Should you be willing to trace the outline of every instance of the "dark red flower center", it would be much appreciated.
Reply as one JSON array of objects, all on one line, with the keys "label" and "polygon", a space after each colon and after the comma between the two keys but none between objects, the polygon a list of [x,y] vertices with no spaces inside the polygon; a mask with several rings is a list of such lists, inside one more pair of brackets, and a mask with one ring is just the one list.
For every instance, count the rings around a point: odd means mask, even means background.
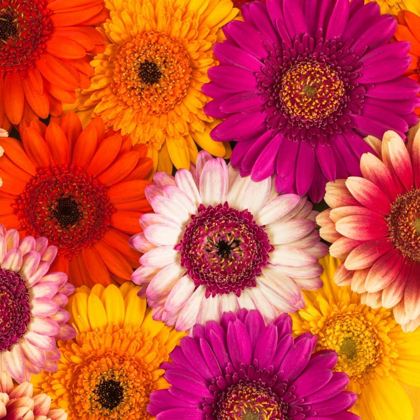
[{"label": "dark red flower center", "polygon": [[111,216],[115,210],[111,204],[105,187],[92,176],[73,166],[69,168],[65,165],[60,165],[55,167],[39,169],[37,175],[28,184],[25,190],[16,201],[16,212],[21,222],[22,228],[30,235],[47,237],[51,245],[59,247],[59,255],[69,258],[77,254],[83,249],[91,246],[98,241],[109,228]]},{"label": "dark red flower center", "polygon": [[395,245],[405,257],[409,258],[414,261],[420,262],[420,189],[413,189],[413,190],[404,194],[397,196],[395,201],[392,205],[390,216],[388,218],[388,224],[390,235]]},{"label": "dark red flower center", "polygon": [[270,245],[268,237],[264,229],[255,222],[251,213],[247,210],[241,211],[231,208],[225,203],[215,207],[211,206],[207,207],[200,205],[197,215],[193,216],[177,249],[181,250],[181,264],[188,270],[188,274],[194,281],[197,286],[206,285],[206,297],[222,294],[234,293],[240,296],[241,291],[247,288],[256,286],[256,277],[261,274],[262,268],[268,264],[269,254],[274,248]]},{"label": "dark red flower center", "polygon": [[10,351],[13,345],[17,343],[21,337],[25,334],[28,325],[31,319],[30,311],[31,311],[29,291],[27,290],[25,281],[21,278],[19,274],[8,270],[4,270],[0,268],[0,352],[6,351]]},{"label": "dark red flower center", "polygon": [[221,420],[287,420],[287,406],[281,399],[272,389],[262,382],[257,381],[241,380],[236,384],[232,385],[224,392],[220,394],[214,418]]},{"label": "dark red flower center", "polygon": [[53,29],[53,25],[50,18],[52,12],[48,9],[46,0],[0,0],[0,74],[11,72],[22,71],[35,66],[35,62],[38,60],[45,49],[45,45]]}]

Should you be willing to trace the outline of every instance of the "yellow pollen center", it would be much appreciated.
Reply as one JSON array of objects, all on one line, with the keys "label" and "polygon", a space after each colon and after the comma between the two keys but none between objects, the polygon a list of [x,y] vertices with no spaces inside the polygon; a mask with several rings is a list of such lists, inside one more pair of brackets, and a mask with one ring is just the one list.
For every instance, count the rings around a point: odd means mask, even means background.
[{"label": "yellow pollen center", "polygon": [[349,337],[345,337],[347,338],[344,338],[339,351],[339,354],[345,355],[348,359],[352,359],[356,357],[357,357],[357,345],[353,338]]},{"label": "yellow pollen center", "polygon": [[414,225],[414,227],[418,235],[419,234],[420,236],[420,218],[416,218],[413,223]]},{"label": "yellow pollen center", "polygon": [[302,62],[292,67],[283,77],[281,84],[280,97],[284,107],[287,112],[298,120],[305,121],[318,121],[328,117],[336,111],[341,104],[341,100],[345,93],[344,83],[339,77],[338,73],[324,63],[312,62]]}]

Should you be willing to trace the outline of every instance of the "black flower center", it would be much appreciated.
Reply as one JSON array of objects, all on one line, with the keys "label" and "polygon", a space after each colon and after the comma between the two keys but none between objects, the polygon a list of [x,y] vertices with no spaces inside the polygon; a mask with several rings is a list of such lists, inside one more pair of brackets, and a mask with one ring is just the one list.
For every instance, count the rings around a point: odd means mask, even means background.
[{"label": "black flower center", "polygon": [[102,380],[99,384],[96,389],[96,393],[98,397],[98,401],[104,409],[112,410],[117,407],[123,400],[123,388],[120,383],[114,380]]},{"label": "black flower center", "polygon": [[18,33],[13,17],[8,14],[0,14],[0,40],[2,41],[6,41],[10,38],[14,36]]},{"label": "black flower center", "polygon": [[162,76],[163,75],[158,66],[156,63],[151,61],[146,60],[140,64],[140,66],[138,74],[143,83],[150,85],[154,84],[159,82]]},{"label": "black flower center", "polygon": [[71,197],[58,198],[56,208],[52,212],[53,215],[62,228],[66,227],[71,226],[80,221],[82,217],[82,214],[76,201]]},{"label": "black flower center", "polygon": [[235,240],[228,242],[222,240],[217,243],[217,253],[220,257],[224,258],[228,258],[233,250],[239,246],[240,245],[240,241],[239,240]]}]

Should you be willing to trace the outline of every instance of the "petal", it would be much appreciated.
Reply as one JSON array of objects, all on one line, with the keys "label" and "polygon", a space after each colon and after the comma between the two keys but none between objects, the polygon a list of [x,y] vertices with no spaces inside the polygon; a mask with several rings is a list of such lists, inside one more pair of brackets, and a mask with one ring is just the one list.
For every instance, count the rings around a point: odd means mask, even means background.
[{"label": "petal", "polygon": [[229,182],[227,165],[224,160],[220,158],[216,158],[207,162],[204,167],[200,176],[200,192],[203,204],[206,206],[210,205],[215,206],[226,201],[226,196],[228,188],[228,182]]}]

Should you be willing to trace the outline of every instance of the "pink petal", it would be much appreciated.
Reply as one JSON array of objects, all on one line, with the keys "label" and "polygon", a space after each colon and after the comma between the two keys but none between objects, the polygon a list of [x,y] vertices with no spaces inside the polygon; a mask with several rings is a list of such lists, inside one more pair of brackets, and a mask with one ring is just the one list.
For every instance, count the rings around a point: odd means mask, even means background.
[{"label": "pink petal", "polygon": [[191,215],[197,213],[197,206],[193,202],[189,196],[179,188],[175,186],[165,186],[163,189],[164,195],[173,201],[177,205],[182,207]]},{"label": "pink petal", "polygon": [[385,142],[388,141],[388,147],[390,159],[394,170],[399,179],[406,189],[408,191],[410,191],[413,185],[413,172],[412,168],[409,154],[403,140],[397,136],[393,136],[388,139],[383,138]]},{"label": "pink petal", "polygon": [[318,230],[314,230],[308,235],[298,240],[287,244],[287,246],[300,249],[304,249],[308,251],[309,252],[311,252],[310,249],[317,245],[320,241],[320,236]]},{"label": "pink petal", "polygon": [[337,285],[342,286],[346,286],[350,285],[353,277],[354,272],[346,269],[343,263],[338,267],[334,276],[334,280]]},{"label": "pink petal", "polygon": [[389,233],[387,223],[383,217],[369,217],[361,215],[356,215],[354,216],[349,216],[342,219],[337,222],[336,227],[337,231],[342,235],[354,240],[368,241],[387,237]]},{"label": "pink petal", "polygon": [[389,200],[379,188],[374,184],[372,182],[362,178],[354,177],[349,177],[346,182],[346,185],[351,193],[356,199],[359,203],[368,208],[375,211],[385,215],[389,215],[391,208]]},{"label": "pink petal", "polygon": [[13,249],[14,248],[18,248],[19,246],[20,241],[19,232],[15,229],[11,229],[7,231],[5,235],[7,246],[7,250],[9,251]]},{"label": "pink petal", "polygon": [[311,266],[317,262],[317,258],[306,251],[290,247],[282,246],[277,246],[274,251],[270,255],[270,263],[272,264],[291,267],[306,267]]},{"label": "pink petal", "polygon": [[52,319],[58,323],[60,325],[61,325],[68,322],[70,318],[70,316],[69,312],[63,309],[60,309],[57,313],[51,316],[51,320]]},{"label": "pink petal", "polygon": [[211,155],[207,152],[203,150],[198,153],[196,165],[196,172],[197,186],[201,185],[200,184],[201,172],[202,174],[203,169],[207,162],[213,159]]},{"label": "pink petal", "polygon": [[56,336],[57,341],[58,340],[70,340],[76,337],[76,332],[74,328],[71,325],[67,324],[63,324],[61,325],[60,326],[59,331]]},{"label": "pink petal", "polygon": [[147,227],[154,224],[177,223],[176,222],[167,216],[161,214],[157,214],[149,213],[150,214],[145,214],[140,217],[140,226],[141,226],[143,230]]},{"label": "pink petal", "polygon": [[56,283],[58,288],[60,289],[62,287],[67,283],[68,279],[67,274],[63,272],[50,272],[41,279],[39,283],[50,282]]},{"label": "pink petal", "polygon": [[5,255],[3,259],[1,264],[1,268],[4,270],[8,270],[12,271],[17,272],[21,269],[23,261],[23,255],[21,250],[17,248],[13,248]]},{"label": "pink petal", "polygon": [[59,329],[59,326],[55,321],[48,317],[44,317],[46,318],[34,318],[30,324],[29,325],[29,331],[42,335],[45,335],[50,337],[54,336],[58,333]]},{"label": "pink petal", "polygon": [[129,243],[131,247],[144,254],[156,248],[156,246],[147,240],[144,233],[139,233],[129,239]]},{"label": "pink petal", "polygon": [[[15,407],[22,405],[26,405],[30,406],[33,402],[32,398],[33,394],[33,385],[27,382],[23,382],[25,383],[22,383],[12,390],[9,396],[10,400],[14,400],[22,398],[22,402],[17,402],[17,404]],[[29,401],[28,399],[24,399],[24,397],[29,397]],[[12,406],[12,404],[9,404],[8,408]],[[25,401],[26,404],[21,404]],[[13,403],[16,401],[10,401]]]},{"label": "pink petal", "polygon": [[[0,261],[2,261],[7,252],[7,244],[5,236],[6,235],[1,232],[0,233]],[[2,227],[4,229],[3,225],[0,225],[0,227]]]},{"label": "pink petal", "polygon": [[293,194],[286,194],[277,197],[273,199],[266,203],[258,213],[256,217],[256,220],[259,225],[268,225],[276,221],[287,214],[294,208],[295,208],[300,201],[300,196]]},{"label": "pink petal", "polygon": [[161,268],[166,266],[172,263],[180,260],[180,253],[175,250],[173,246],[162,246],[152,250],[143,255],[140,259],[140,263],[147,267],[157,268]]},{"label": "pink petal", "polygon": [[58,284],[53,282],[39,282],[34,286],[31,288],[33,295],[34,298],[47,298],[49,299],[53,297],[58,291]]},{"label": "pink petal", "polygon": [[319,289],[324,286],[323,285],[323,281],[321,280],[319,276],[318,277],[310,278],[294,278],[294,281],[298,284],[301,289],[306,290],[315,290]]},{"label": "pink petal", "polygon": [[[0,393],[8,394],[14,389],[14,385],[11,376],[4,370],[0,370]],[[1,366],[1,362],[0,361],[0,364]],[[1,356],[0,359],[1,360]]]},{"label": "pink petal", "polygon": [[51,420],[66,420],[67,418],[67,413],[62,409],[54,409],[49,411],[48,416]]},{"label": "pink petal", "polygon": [[175,175],[175,180],[177,185],[181,190],[187,194],[189,198],[193,201],[194,205],[198,208],[201,203],[201,197],[199,193],[198,189],[191,172],[185,169],[179,169]]},{"label": "pink petal", "polygon": [[391,308],[395,306],[403,299],[407,281],[410,274],[411,264],[404,264],[402,267],[400,272],[394,281],[383,291],[382,298],[382,306],[386,308]]},{"label": "pink petal", "polygon": [[41,261],[37,269],[34,274],[26,279],[28,286],[31,287],[33,286],[47,273],[49,269],[51,264],[49,262]]},{"label": "pink petal", "polygon": [[420,316],[420,264],[415,262],[412,266],[411,271],[406,284],[404,295],[404,300],[405,310],[408,315],[410,319],[414,319]]},{"label": "pink petal", "polygon": [[351,286],[351,290],[355,292],[360,294],[362,293],[366,293],[365,282],[370,270],[370,268],[362,270],[358,270],[354,272],[352,281]]},{"label": "pink petal", "polygon": [[147,185],[145,189],[145,196],[148,202],[151,203],[152,199],[158,196],[163,196],[163,188],[159,187],[156,185]]},{"label": "pink petal", "polygon": [[312,266],[298,268],[281,266],[277,266],[279,271],[280,271],[285,275],[293,278],[297,283],[299,278],[314,278],[320,276],[324,270],[320,264],[317,264]]},{"label": "pink petal", "polygon": [[20,270],[20,274],[24,280],[28,279],[32,276],[33,276],[37,269],[41,260],[41,255],[36,251],[30,251],[24,255],[23,260],[22,266]]},{"label": "pink petal", "polygon": [[51,397],[45,394],[39,394],[33,397],[34,403],[34,414],[37,416],[47,416],[51,405]]},{"label": "pink petal", "polygon": [[34,346],[27,341],[23,341],[21,345],[25,358],[26,359],[34,366],[35,366],[40,369],[45,365],[46,361],[46,355],[44,351]]},{"label": "pink petal", "polygon": [[44,253],[48,246],[48,239],[44,237],[39,237],[41,238],[36,238],[36,243],[35,250],[41,254],[41,255]]},{"label": "pink petal", "polygon": [[19,345],[15,345],[10,352],[6,351],[1,353],[1,359],[0,359],[3,363],[3,368],[19,383],[24,382],[29,375],[25,372],[25,361],[23,351]]},{"label": "pink petal", "polygon": [[329,223],[327,224],[322,226],[320,230],[319,229],[319,233],[321,237],[322,238],[328,242],[333,243],[336,241],[340,240],[343,236],[341,234],[337,232],[335,223]]},{"label": "pink petal", "polygon": [[29,343],[42,350],[47,351],[53,350],[56,346],[56,342],[54,338],[49,336],[38,334],[34,332],[30,331],[26,331],[25,338]]},{"label": "pink petal", "polygon": [[50,316],[54,314],[60,309],[58,305],[56,303],[49,299],[45,298],[34,298],[36,299],[32,299],[32,311],[31,309],[32,316],[37,317],[43,317]]},{"label": "pink petal", "polygon": [[172,289],[167,298],[165,304],[165,310],[168,312],[175,312],[181,309],[186,303],[190,297],[193,293],[196,287],[193,281],[189,276],[185,275],[178,281]]},{"label": "pink petal", "polygon": [[315,227],[315,223],[312,221],[304,219],[293,219],[282,224],[270,225],[270,227],[265,229],[265,230],[269,237],[271,244],[275,245],[286,244],[291,242],[296,241],[304,237],[310,233]]},{"label": "pink petal", "polygon": [[148,284],[152,279],[160,270],[160,268],[146,267],[142,266],[135,270],[135,271],[132,275],[131,279],[135,284],[139,285]]},{"label": "pink petal", "polygon": [[330,247],[330,254],[336,258],[341,259],[343,260],[347,258],[351,251],[359,245],[363,243],[363,242],[343,237],[341,237],[333,243]]},{"label": "pink petal", "polygon": [[210,205],[215,206],[226,201],[229,179],[227,166],[224,160],[220,158],[216,158],[208,161],[205,165],[200,176],[200,180],[199,189],[203,204],[206,206]]},{"label": "pink petal", "polygon": [[75,288],[72,284],[68,283],[65,284],[65,285],[60,288],[58,292],[59,292],[58,295],[63,295],[67,297],[73,294],[75,290]]},{"label": "pink petal", "polygon": [[331,217],[330,219],[330,214],[332,210],[333,209],[327,209],[318,214],[318,215],[316,218],[316,223],[320,226],[322,227],[328,224],[331,224],[332,222]]},{"label": "pink petal", "polygon": [[345,217],[355,215],[376,216],[381,216],[378,212],[369,209],[365,207],[357,206],[346,206],[332,209],[329,215],[330,219],[335,223],[336,223],[341,219]]},{"label": "pink petal", "polygon": [[[61,308],[63,308],[68,302],[68,298],[66,294],[61,293],[57,293],[52,299],[51,297],[51,301],[55,303]],[[73,285],[67,284],[68,286],[72,286]]]},{"label": "pink petal", "polygon": [[202,304],[202,302],[205,298],[205,286],[199,286],[195,291],[189,298],[187,302],[180,313],[177,320],[175,327],[177,331],[183,331],[187,330],[191,328],[195,325],[197,321],[197,317]]},{"label": "pink petal", "polygon": [[36,244],[36,242],[34,238],[30,236],[25,236],[20,243],[19,248],[22,252],[24,255],[29,252],[35,250]]},{"label": "pink petal", "polygon": [[[144,230],[144,235],[148,241],[157,246],[168,245],[175,245],[179,243],[182,238],[183,234],[183,230],[181,227],[171,223],[172,224],[155,224],[148,227]],[[137,248],[142,252],[139,248]]]},{"label": "pink petal", "polygon": [[164,172],[156,172],[153,178],[153,182],[158,186],[163,187],[167,185],[176,185],[174,177]]},{"label": "pink petal", "polygon": [[24,407],[19,407],[13,410],[10,408],[7,409],[12,411],[11,412],[7,414],[7,420],[34,420],[33,413],[32,413],[30,408],[26,406],[22,406]]},{"label": "pink petal", "polygon": [[190,216],[186,210],[182,207],[178,206],[170,199],[166,197],[160,196],[155,196],[151,201],[151,205],[156,213],[163,214],[173,220],[174,222],[182,225],[183,224],[190,220]]},{"label": "pink petal", "polygon": [[42,255],[42,261],[48,262],[51,263],[53,262],[57,254],[58,250],[56,246],[49,246]]},{"label": "pink petal", "polygon": [[161,270],[155,276],[150,283],[147,292],[147,297],[153,299],[158,299],[162,297],[166,297],[170,292],[178,280],[185,274],[186,270],[178,263],[172,263]]},{"label": "pink petal", "polygon": [[241,210],[248,210],[253,214],[257,214],[262,207],[267,201],[269,194],[271,190],[271,178],[266,178],[265,180],[258,182],[253,181],[248,183],[244,192],[244,193],[240,199],[240,204],[238,208]]},{"label": "pink petal", "polygon": [[371,267],[382,255],[386,254],[393,249],[394,245],[390,239],[380,239],[372,241],[365,242],[353,249],[346,259],[345,264],[346,268],[350,270],[359,270]]}]

